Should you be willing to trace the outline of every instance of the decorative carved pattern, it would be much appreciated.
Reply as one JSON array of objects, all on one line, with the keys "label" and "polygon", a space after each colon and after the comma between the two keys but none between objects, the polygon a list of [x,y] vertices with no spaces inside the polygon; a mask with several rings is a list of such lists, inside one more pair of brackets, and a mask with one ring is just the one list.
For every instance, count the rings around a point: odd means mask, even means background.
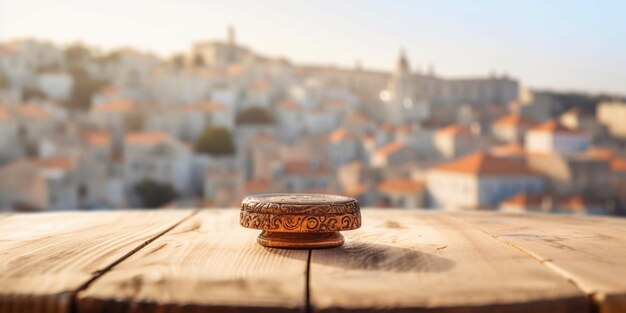
[{"label": "decorative carved pattern", "polygon": [[334,232],[359,228],[361,224],[360,208],[358,202],[354,199],[337,196],[313,195],[303,195],[306,200],[298,204],[299,195],[272,195],[270,196],[255,196],[244,199],[240,217],[240,223],[243,227],[275,232]]},{"label": "decorative carved pattern", "polygon": [[330,232],[354,229],[361,227],[361,219],[360,212],[349,214],[315,215],[300,215],[278,214],[267,214],[246,212],[242,211],[240,217],[240,223],[243,227],[263,230],[277,232]]}]

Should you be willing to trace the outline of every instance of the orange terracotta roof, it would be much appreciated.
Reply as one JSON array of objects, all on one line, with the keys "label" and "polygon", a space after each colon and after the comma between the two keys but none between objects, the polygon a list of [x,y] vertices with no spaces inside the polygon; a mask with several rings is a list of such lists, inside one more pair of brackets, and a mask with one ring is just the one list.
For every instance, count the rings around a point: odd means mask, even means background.
[{"label": "orange terracotta roof", "polygon": [[328,140],[335,143],[341,141],[345,139],[347,135],[348,134],[346,130],[342,128],[339,128],[332,132],[328,135]]},{"label": "orange terracotta roof", "polygon": [[419,181],[408,179],[392,179],[381,182],[383,183],[378,184],[378,190],[382,192],[387,192],[391,193],[395,192],[408,193],[412,193],[421,192],[425,189],[425,184],[423,181]]},{"label": "orange terracotta roof", "polygon": [[93,131],[83,134],[83,136],[84,140],[88,143],[92,145],[110,145],[111,141],[111,137],[110,133],[103,131]]},{"label": "orange terracotta roof", "polygon": [[278,142],[275,136],[272,135],[264,132],[259,132],[261,133],[257,133],[250,137],[249,141],[252,142],[258,143],[259,142]]},{"label": "orange terracotta roof", "polygon": [[561,116],[566,115],[582,115],[583,112],[581,111],[580,107],[573,107],[563,113]]},{"label": "orange terracotta roof", "polygon": [[404,125],[397,128],[397,130],[398,133],[403,133],[407,134],[412,132],[413,130],[413,125],[407,124]]},{"label": "orange terracotta roof", "polygon": [[586,151],[585,156],[586,156],[590,158],[604,160],[610,160],[614,158],[615,157],[615,153],[610,149],[600,148],[593,148]]},{"label": "orange terracotta roof", "polygon": [[575,195],[560,201],[558,203],[560,207],[564,207],[572,211],[582,211],[591,206],[595,205],[599,205],[600,203],[596,201],[592,201],[588,199],[586,199],[579,195]]},{"label": "orange terracotta roof", "polygon": [[610,166],[613,171],[620,172],[626,172],[626,159],[624,158],[615,158],[617,159],[613,159],[610,163]]},{"label": "orange terracotta roof", "polygon": [[41,120],[51,118],[51,114],[45,111],[39,107],[34,105],[27,104],[16,106],[19,113],[28,117]]},{"label": "orange terracotta roof", "polygon": [[160,143],[166,140],[168,134],[157,132],[152,133],[146,132],[140,133],[130,133],[126,135],[125,140],[125,144],[155,144]]},{"label": "orange terracotta roof", "polygon": [[392,125],[388,124],[380,124],[378,128],[379,131],[385,133],[389,133],[393,131],[394,129],[394,127]]},{"label": "orange terracotta roof", "polygon": [[330,98],[332,99],[326,99],[323,103],[324,106],[337,107],[344,107],[349,105],[350,104],[346,101],[342,99],[334,99]]},{"label": "orange terracotta roof", "polygon": [[348,188],[344,191],[344,195],[346,196],[355,198],[361,195],[366,192],[367,188],[366,184],[358,184]]},{"label": "orange terracotta roof", "polygon": [[514,113],[509,115],[502,117],[496,120],[492,125],[502,127],[504,126],[523,127],[529,127],[527,128],[533,127],[538,124],[534,120],[527,118],[520,114]]},{"label": "orange terracotta roof", "polygon": [[365,115],[361,113],[357,112],[351,114],[346,117],[346,122],[350,124],[365,123],[370,123],[371,121],[372,120]]},{"label": "orange terracotta roof", "polygon": [[439,165],[433,168],[435,170],[470,174],[477,175],[528,175],[535,174],[531,169],[526,166],[481,152],[479,152],[450,162]]},{"label": "orange terracotta roof", "polygon": [[313,109],[310,111],[310,114],[319,115],[323,115],[328,113],[328,111],[324,108],[322,107],[318,107]]},{"label": "orange terracotta roof", "polygon": [[472,136],[473,134],[470,128],[468,127],[455,124],[453,124],[446,127],[438,129],[436,132],[436,135],[453,136]]},{"label": "orange terracotta roof", "polygon": [[269,88],[269,82],[266,80],[256,80],[250,84],[250,89],[258,91],[263,90],[265,90]]},{"label": "orange terracotta roof", "polygon": [[560,133],[580,133],[577,131],[572,129],[565,126],[556,120],[551,120],[546,122],[545,122],[531,129],[531,131],[537,132]]},{"label": "orange terracotta roof", "polygon": [[101,88],[100,87],[99,93],[105,94],[109,95],[116,94],[120,93],[120,89],[117,87],[112,85],[108,85]]},{"label": "orange terracotta roof", "polygon": [[536,207],[541,205],[543,201],[543,196],[539,194],[530,194],[523,192],[521,192],[503,201],[502,204],[521,207]]},{"label": "orange terracotta roof", "polygon": [[289,100],[282,100],[278,105],[281,109],[293,111],[296,111],[300,109],[300,105],[299,105],[293,101]]},{"label": "orange terracotta roof", "polygon": [[260,193],[269,191],[272,187],[272,182],[268,180],[253,180],[255,181],[250,181],[245,184],[245,187],[246,193]]},{"label": "orange terracotta roof", "polygon": [[205,111],[209,112],[226,111],[226,107],[222,104],[218,102],[211,101],[207,101],[205,102],[190,104],[183,106],[183,109],[191,111]]},{"label": "orange terracotta roof", "polygon": [[292,174],[305,174],[309,175],[322,174],[328,174],[331,170],[325,165],[315,161],[300,160],[298,161],[289,161],[284,163],[284,169],[285,173]]},{"label": "orange terracotta roof", "polygon": [[331,142],[336,143],[345,140],[352,139],[356,139],[359,137],[358,136],[354,134],[349,132],[345,129],[343,128],[339,128],[330,133],[327,138]]},{"label": "orange terracotta roof", "polygon": [[39,166],[46,169],[53,169],[70,170],[76,167],[76,161],[74,158],[66,157],[48,157],[50,158],[45,158],[38,160]]},{"label": "orange terracotta roof", "polygon": [[497,156],[516,156],[525,155],[526,153],[524,147],[518,144],[512,143],[513,144],[508,144],[496,146],[491,148],[489,152]]},{"label": "orange terracotta roof", "polygon": [[375,152],[377,156],[378,155],[383,156],[387,156],[400,150],[407,146],[406,145],[405,143],[400,141],[395,141],[380,148]]},{"label": "orange terracotta roof", "polygon": [[131,101],[127,100],[121,100],[119,101],[115,101],[107,103],[106,103],[96,106],[94,110],[100,112],[125,112],[133,110],[135,107],[135,103]]},{"label": "orange terracotta roof", "polygon": [[1,107],[0,108],[0,121],[7,120],[11,119],[11,115],[10,114],[7,110]]},{"label": "orange terracotta roof", "polygon": [[238,64],[237,64],[229,66],[226,70],[226,74],[229,76],[239,76],[247,72],[247,68],[245,66]]}]

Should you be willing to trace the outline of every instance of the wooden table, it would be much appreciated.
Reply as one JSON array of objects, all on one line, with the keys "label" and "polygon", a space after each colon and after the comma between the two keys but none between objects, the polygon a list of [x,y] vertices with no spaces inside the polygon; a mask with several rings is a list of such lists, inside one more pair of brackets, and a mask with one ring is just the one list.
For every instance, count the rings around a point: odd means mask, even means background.
[{"label": "wooden table", "polygon": [[266,312],[363,312],[367,311],[414,312],[626,312],[626,219],[614,218],[500,214],[496,213],[449,213],[433,211],[380,210],[364,209],[362,229],[344,233],[347,243],[341,248],[322,250],[283,250],[264,248],[254,242],[258,232],[238,226],[239,211],[235,209],[210,210],[121,211],[88,213],[79,212],[0,215],[0,312],[228,312],[243,311]]}]

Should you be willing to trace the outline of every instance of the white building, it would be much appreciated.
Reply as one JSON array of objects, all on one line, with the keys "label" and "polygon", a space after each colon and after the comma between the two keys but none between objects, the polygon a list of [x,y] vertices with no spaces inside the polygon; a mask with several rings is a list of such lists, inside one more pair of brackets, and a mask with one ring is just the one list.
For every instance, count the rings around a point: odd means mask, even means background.
[{"label": "white building", "polygon": [[120,145],[121,147],[123,137],[127,131],[128,121],[131,115],[137,111],[137,105],[132,101],[124,100],[101,104],[91,108],[89,115],[90,119],[97,127],[111,131],[115,146]]},{"label": "white building", "polygon": [[492,131],[495,136],[499,139],[506,142],[513,143],[523,143],[524,137],[527,131],[538,124],[530,119],[523,116],[519,114],[514,113],[500,118],[495,121],[492,125]]},{"label": "white building", "polygon": [[192,49],[191,63],[198,59],[208,67],[225,67],[229,65],[243,62],[253,57],[252,53],[248,49],[241,47],[236,44],[236,35],[234,27],[228,27],[227,41],[211,41],[196,43]]},{"label": "white building", "polygon": [[605,102],[598,103],[596,116],[598,121],[607,126],[611,135],[622,138],[626,138],[626,123],[623,121],[626,121],[626,102],[616,101],[609,101]]},{"label": "white building", "polygon": [[295,192],[324,193],[337,189],[337,183],[332,170],[327,166],[320,162],[308,160],[290,160],[282,164],[282,167],[274,178],[278,187],[280,192]]},{"label": "white building", "polygon": [[250,84],[245,91],[245,95],[242,103],[243,107],[256,107],[269,108],[273,95],[273,87],[270,81],[266,79],[258,79],[250,83]]},{"label": "white building", "polygon": [[455,125],[451,125],[446,127],[439,129],[434,133],[433,140],[435,148],[441,156],[447,159],[454,159],[479,149],[478,145],[479,139],[476,132],[470,127]]},{"label": "white building", "polygon": [[205,69],[187,69],[174,71],[174,70],[159,69],[154,71],[149,75],[147,83],[151,99],[161,104],[166,105],[201,102],[210,98],[212,88],[219,80],[218,76]]},{"label": "white building", "polygon": [[371,166],[375,168],[386,168],[391,166],[395,166],[405,164],[417,160],[417,152],[405,143],[400,141],[395,141],[379,148],[375,151],[371,157]]},{"label": "white building", "polygon": [[544,183],[542,177],[523,165],[488,155],[484,153],[475,153],[457,160],[445,163],[430,169],[427,174],[427,185],[433,207],[457,210],[470,209],[495,208],[501,201],[521,192],[537,193],[543,190]]},{"label": "white building", "polygon": [[142,93],[147,88],[149,77],[160,64],[160,60],[155,55],[128,48],[124,48],[116,51],[111,52],[114,56],[111,61],[106,64],[106,68],[102,71],[107,73],[114,85],[119,86],[130,92],[135,92],[134,97],[138,98],[145,97]]},{"label": "white building", "polygon": [[236,170],[215,168],[211,168],[206,171],[203,182],[203,192],[205,199],[213,207],[231,207],[239,204],[244,195],[245,180],[242,172]]},{"label": "white building", "polygon": [[128,96],[124,94],[122,89],[111,85],[109,85],[102,88],[92,95],[91,102],[91,108],[93,108],[103,104],[121,101],[127,100]]},{"label": "white building", "polygon": [[69,73],[62,71],[46,71],[39,74],[38,78],[39,88],[47,97],[57,100],[64,100],[68,99],[71,95],[74,83],[73,78]]},{"label": "white building", "polygon": [[135,185],[143,180],[148,179],[158,182],[171,185],[176,191],[182,195],[189,195],[191,191],[192,159],[192,155],[189,148],[173,137],[164,133],[130,133],[125,136],[124,149],[124,178],[126,187],[128,191],[132,191]]},{"label": "white building", "polygon": [[37,146],[39,141],[43,136],[52,132],[56,124],[55,118],[51,113],[36,105],[30,104],[23,104],[14,107],[14,115],[17,119],[19,124],[18,134],[21,140],[27,147],[27,149],[31,149]]},{"label": "white building", "polygon": [[304,122],[304,112],[299,104],[290,100],[285,100],[278,103],[276,110],[280,130],[279,134],[283,140],[291,141],[296,140],[302,136],[306,130],[306,125]]},{"label": "white building", "polygon": [[552,120],[534,127],[528,131],[525,138],[527,151],[533,153],[554,153],[564,155],[573,155],[587,150],[590,144],[590,137],[584,133],[571,129],[561,124],[557,120]]},{"label": "white building", "polygon": [[75,210],[79,208],[78,198],[79,192],[76,169],[76,160],[72,158],[59,157],[34,160],[19,160],[0,168],[0,209],[11,209],[17,211],[66,210]]},{"label": "white building", "polygon": [[317,108],[304,113],[304,122],[306,126],[307,133],[312,134],[328,133],[336,128],[339,124],[338,116],[334,113],[325,109],[321,108]]},{"label": "white building", "polygon": [[382,199],[381,201],[384,205],[394,208],[419,209],[424,207],[426,195],[426,186],[425,182],[406,178],[395,178],[386,180],[378,184],[378,193]]},{"label": "white building", "polygon": [[212,89],[210,95],[210,99],[215,102],[220,103],[226,106],[229,111],[236,111],[236,106],[240,99],[240,91],[236,88],[224,86],[220,86],[222,87],[217,87]]},{"label": "white building", "polygon": [[330,133],[327,138],[327,143],[326,145],[328,153],[328,157],[331,167],[336,168],[349,162],[359,160],[362,154],[360,138],[357,134],[347,132],[344,128],[338,128],[338,129]]}]

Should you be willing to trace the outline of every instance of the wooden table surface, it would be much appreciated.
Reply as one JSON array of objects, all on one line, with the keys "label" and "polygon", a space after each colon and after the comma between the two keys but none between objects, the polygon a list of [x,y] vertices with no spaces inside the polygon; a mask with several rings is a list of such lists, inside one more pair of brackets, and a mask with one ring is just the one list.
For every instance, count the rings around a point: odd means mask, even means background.
[{"label": "wooden table surface", "polygon": [[239,211],[235,209],[219,210],[182,210],[44,213],[0,215],[0,312],[280,312],[287,311],[312,312],[626,312],[626,219],[614,218],[482,213],[452,213],[436,211],[363,209],[363,228],[343,233],[347,243],[339,248],[323,250],[283,250],[260,247],[255,240],[258,232],[238,226]]}]

